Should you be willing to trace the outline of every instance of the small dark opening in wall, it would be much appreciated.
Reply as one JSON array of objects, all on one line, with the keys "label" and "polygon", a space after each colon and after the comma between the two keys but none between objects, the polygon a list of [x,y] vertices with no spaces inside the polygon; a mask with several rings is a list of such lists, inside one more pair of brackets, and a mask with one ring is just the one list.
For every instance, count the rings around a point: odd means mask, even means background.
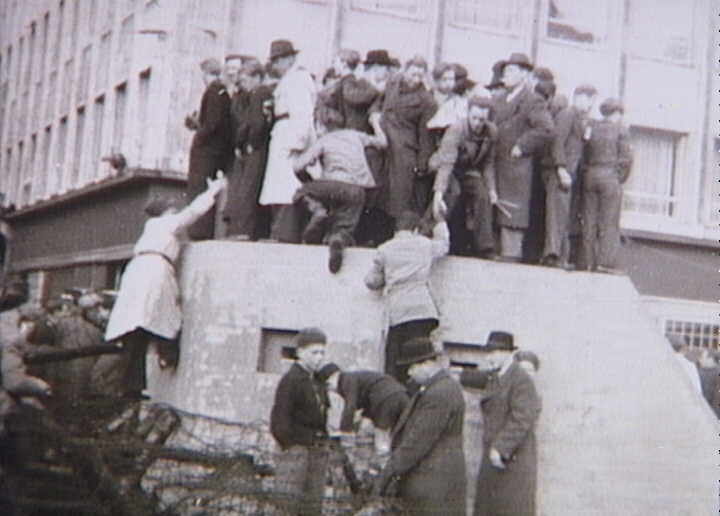
[{"label": "small dark opening in wall", "polygon": [[260,372],[282,374],[290,367],[296,356],[295,352],[295,348],[293,340],[299,330],[271,328],[262,328],[261,332],[260,347],[258,357],[257,371]]},{"label": "small dark opening in wall", "polygon": [[451,367],[461,367],[465,369],[477,369],[483,362],[484,351],[482,346],[474,343],[456,342],[443,342],[443,347],[446,353],[449,358]]}]

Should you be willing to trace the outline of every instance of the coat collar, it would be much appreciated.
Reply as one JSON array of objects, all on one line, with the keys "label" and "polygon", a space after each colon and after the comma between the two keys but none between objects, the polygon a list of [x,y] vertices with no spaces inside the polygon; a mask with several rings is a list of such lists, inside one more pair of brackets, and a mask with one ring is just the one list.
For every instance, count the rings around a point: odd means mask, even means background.
[{"label": "coat collar", "polygon": [[391,438],[394,439],[396,435],[400,433],[413,411],[418,401],[424,394],[427,390],[440,381],[446,378],[451,378],[446,369],[441,369],[429,380],[427,384],[423,385],[413,396],[391,431]]}]

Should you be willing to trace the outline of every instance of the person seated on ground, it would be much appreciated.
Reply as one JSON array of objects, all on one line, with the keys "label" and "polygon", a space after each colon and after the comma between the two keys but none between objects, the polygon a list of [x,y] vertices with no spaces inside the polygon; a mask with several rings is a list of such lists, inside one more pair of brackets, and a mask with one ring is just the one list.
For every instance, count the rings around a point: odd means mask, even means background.
[{"label": "person seated on ground", "polygon": [[[451,239],[455,253],[465,247],[462,242],[468,241],[477,256],[487,258],[495,256],[495,240],[492,221],[492,205],[497,203],[495,168],[495,147],[498,130],[494,123],[490,121],[493,110],[493,100],[484,97],[473,96],[467,104],[465,116],[453,124],[445,133],[438,149],[429,160],[429,169],[437,171],[433,187],[432,210],[438,210],[441,203],[446,203],[449,220],[458,199],[465,212],[461,227],[456,224],[452,226]],[[431,212],[429,208],[426,217]]]},{"label": "person seated on ground", "polygon": [[46,350],[56,350],[53,346],[55,335],[48,321],[47,315],[41,310],[29,310],[21,314],[18,321],[19,333],[18,337],[2,347],[2,357],[0,361],[0,371],[2,375],[2,388],[18,401],[26,401],[31,398],[46,397],[52,395],[52,389],[49,383],[38,377],[30,374],[24,360],[27,354]]},{"label": "person seated on ground", "polygon": [[328,389],[339,394],[345,402],[340,422],[340,432],[351,432],[355,431],[354,420],[357,411],[361,411],[361,415],[371,421],[376,429],[375,438],[375,447],[378,452],[384,453],[389,451],[389,433],[396,423],[407,405],[409,398],[406,388],[391,376],[374,371],[367,370],[351,371],[342,371],[335,363],[329,363],[322,367],[315,376],[319,381],[327,383]]},{"label": "person seated on ground", "polygon": [[523,370],[525,370],[532,378],[539,371],[540,365],[540,361],[538,357],[534,352],[527,350],[519,350],[514,356],[515,359]]},{"label": "person seated on ground", "polygon": [[[354,244],[354,233],[365,203],[365,191],[376,186],[365,156],[365,147],[384,148],[387,144],[387,139],[380,125],[380,115],[376,113],[370,117],[370,122],[375,132],[375,136],[351,129],[343,129],[333,130],[320,137],[311,147],[296,158],[294,165],[295,173],[304,184],[297,190],[293,199],[294,203],[303,203],[312,215],[304,230],[302,238],[304,243],[318,243],[324,234],[330,249],[328,267],[333,274],[341,269],[344,248]],[[320,178],[311,178],[307,168],[317,160],[321,160],[322,174]],[[325,226],[329,222],[329,227],[325,233]]]},{"label": "person seated on ground", "polygon": [[125,387],[129,396],[138,398],[145,387],[145,354],[149,343],[155,343],[158,353],[161,367],[176,367],[179,351],[177,339],[180,331],[182,315],[180,304],[180,294],[176,276],[175,265],[180,252],[180,238],[184,231],[214,205],[216,197],[227,186],[224,176],[220,171],[216,179],[207,179],[207,189],[184,208],[180,210],[171,198],[154,198],[148,204],[144,210],[150,217],[145,224],[142,234],[134,247],[134,255],[122,276],[119,292],[108,322],[105,338],[107,342],[116,342],[131,355],[125,378]]},{"label": "person seated on ground", "polygon": [[405,342],[417,337],[427,337],[438,325],[439,314],[429,288],[429,281],[434,263],[441,257],[447,255],[449,248],[449,232],[445,220],[444,206],[438,205],[438,211],[434,215],[435,224],[431,239],[419,233],[420,217],[414,211],[404,211],[398,219],[394,237],[378,247],[372,268],[365,278],[365,285],[372,290],[379,290],[383,289],[387,304],[389,328],[387,335],[385,354],[385,372],[404,384],[408,380],[407,367],[397,363],[401,347]]}]

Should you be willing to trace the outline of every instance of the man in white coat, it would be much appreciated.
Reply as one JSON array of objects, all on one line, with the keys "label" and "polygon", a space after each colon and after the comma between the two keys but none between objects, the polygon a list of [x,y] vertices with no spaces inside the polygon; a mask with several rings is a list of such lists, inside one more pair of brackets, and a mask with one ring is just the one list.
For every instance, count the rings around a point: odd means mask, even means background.
[{"label": "man in white coat", "polygon": [[310,73],[296,62],[297,51],[291,42],[286,40],[276,40],[271,43],[270,54],[270,64],[280,78],[273,95],[274,99],[274,124],[271,134],[267,166],[259,201],[260,205],[272,205],[272,215],[271,238],[283,242],[299,243],[301,238],[300,216],[299,207],[293,204],[293,195],[301,183],[294,174],[293,159],[311,146],[315,139],[314,122],[313,118],[316,98],[316,88]]}]

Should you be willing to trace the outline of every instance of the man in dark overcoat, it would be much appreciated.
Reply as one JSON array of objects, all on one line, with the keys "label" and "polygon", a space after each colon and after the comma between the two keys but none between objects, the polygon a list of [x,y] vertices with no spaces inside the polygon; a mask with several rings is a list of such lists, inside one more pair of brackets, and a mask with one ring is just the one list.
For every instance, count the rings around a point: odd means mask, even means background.
[{"label": "man in dark overcoat", "polygon": [[485,389],[481,405],[484,423],[483,434],[483,460],[478,477],[474,516],[531,516],[535,514],[535,499],[537,468],[537,455],[534,429],[541,410],[541,403],[533,381],[514,358],[515,348],[512,335],[505,332],[492,332],[485,347],[486,357],[490,368],[500,368],[495,375],[488,375],[486,371],[478,370],[463,371],[459,380],[463,386]]},{"label": "man in dark overcoat", "polygon": [[552,136],[553,123],[545,101],[527,85],[528,76],[533,66],[525,54],[515,53],[502,64],[502,81],[508,90],[506,94],[498,99],[495,105],[494,120],[498,128],[498,136],[496,150],[496,166],[498,202],[502,208],[498,215],[498,223],[500,227],[501,255],[509,261],[519,261],[522,256],[522,246],[525,233],[529,225],[529,215],[533,170],[533,156],[539,153]]},{"label": "man in dark overcoat", "polygon": [[545,188],[545,238],[543,256],[543,264],[550,266],[567,266],[570,258],[570,235],[573,214],[577,218],[579,197],[578,184],[578,171],[584,148],[584,138],[590,124],[589,113],[594,104],[597,91],[592,85],[581,85],[574,89],[572,106],[565,107],[554,115],[555,131],[547,152],[542,162],[542,177]]},{"label": "man in dark overcoat", "polygon": [[419,205],[416,195],[416,178],[427,173],[428,160],[434,149],[430,131],[426,124],[435,113],[437,105],[432,95],[425,87],[423,82],[427,69],[427,62],[418,55],[407,62],[402,73],[389,80],[384,95],[379,104],[382,113],[383,127],[388,137],[388,146],[385,165],[387,172],[387,202],[386,211],[391,217],[396,218],[405,211],[410,210],[422,215],[427,206]]},{"label": "man in dark overcoat", "polygon": [[[190,152],[188,178],[186,192],[188,202],[206,190],[206,179],[214,177],[217,170],[230,171],[233,164],[231,110],[231,92],[227,85],[220,79],[221,71],[220,64],[214,59],[206,59],[200,65],[206,86],[197,120],[186,121],[186,125],[195,130]],[[194,240],[211,239],[214,235],[215,208],[212,208],[188,229],[188,235]]]},{"label": "man in dark overcoat", "polygon": [[252,240],[260,237],[257,220],[260,208],[258,201],[265,171],[270,134],[272,127],[272,95],[273,87],[263,83],[265,75],[265,69],[256,59],[245,62],[240,73],[240,86],[246,94],[239,113],[234,133],[234,141],[236,157],[236,170],[239,174],[236,179],[235,194],[231,199],[229,195],[226,213],[228,217],[227,235],[240,236]]},{"label": "man in dark overcoat", "polygon": [[327,413],[329,406],[329,400],[325,384],[316,380],[314,374],[321,366],[325,355],[326,335],[318,328],[307,328],[300,331],[295,338],[297,360],[279,382],[270,418],[270,431],[282,449],[276,461],[275,486],[277,493],[283,497],[290,514],[312,515],[321,514],[328,459]]},{"label": "man in dark overcoat", "polygon": [[373,493],[379,495],[385,494],[391,483],[396,482],[397,496],[402,500],[406,514],[449,515],[461,516],[465,514],[466,472],[462,433],[464,420],[465,404],[461,388],[444,367],[441,352],[435,350],[432,342],[426,338],[418,338],[407,343],[402,360],[410,366],[409,374],[420,386],[392,431],[392,450],[390,459],[378,478]]}]

